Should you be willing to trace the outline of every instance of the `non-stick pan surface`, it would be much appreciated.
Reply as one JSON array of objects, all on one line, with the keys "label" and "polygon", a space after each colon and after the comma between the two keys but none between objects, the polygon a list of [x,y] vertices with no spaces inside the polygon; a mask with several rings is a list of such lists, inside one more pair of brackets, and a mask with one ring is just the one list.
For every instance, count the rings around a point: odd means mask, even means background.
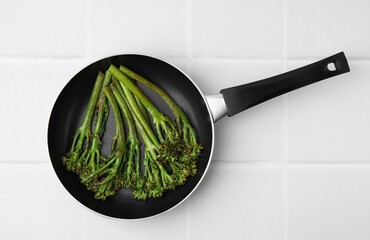
[{"label": "non-stick pan surface", "polygon": [[[169,210],[184,200],[196,187],[205,173],[209,164],[213,146],[213,123],[203,96],[199,90],[189,78],[176,68],[165,62],[151,57],[140,55],[118,55],[97,61],[85,68],[72,78],[59,95],[54,106],[49,120],[48,139],[49,154],[55,171],[60,181],[66,189],[75,199],[88,208],[106,216],[122,219],[136,219],[154,216]],[[62,164],[61,158],[70,148],[75,133],[82,122],[85,112],[96,77],[99,71],[105,72],[111,63],[117,66],[122,64],[150,80],[167,92],[180,106],[188,116],[197,134],[198,140],[204,147],[198,166],[198,173],[189,179],[186,184],[173,191],[167,191],[162,198],[152,199],[141,201],[134,199],[131,191],[123,189],[113,196],[104,201],[94,199],[93,192],[86,190],[85,186],[81,184],[78,176],[74,173],[68,172]],[[110,153],[110,143],[114,134],[115,127],[113,111],[111,111],[108,119],[105,133],[102,139],[103,143],[102,153],[106,156]],[[140,88],[146,93],[159,110],[172,117],[171,112],[164,101],[144,86],[139,84]]]}]

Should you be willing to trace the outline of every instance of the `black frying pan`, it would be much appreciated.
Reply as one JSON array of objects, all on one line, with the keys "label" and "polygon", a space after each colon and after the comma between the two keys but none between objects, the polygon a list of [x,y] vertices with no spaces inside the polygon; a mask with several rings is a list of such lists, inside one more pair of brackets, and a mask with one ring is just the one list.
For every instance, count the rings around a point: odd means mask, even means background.
[{"label": "black frying pan", "polygon": [[[321,80],[350,71],[344,53],[338,54],[306,66],[274,77],[231,88],[221,90],[221,94],[207,97],[203,95],[194,82],[180,70],[166,62],[152,57],[140,55],[121,55],[105,58],[89,65],[74,76],[64,88],[58,97],[52,110],[49,122],[48,135],[48,144],[50,157],[55,171],[62,184],[75,199],[88,208],[103,215],[120,219],[139,219],[151,217],[170,210],[186,199],[195,189],[207,171],[212,155],[214,143],[214,122],[226,115],[231,116],[258,104],[285,93]],[[150,199],[146,201],[139,201],[133,198],[132,194],[129,190],[121,189],[118,194],[103,201],[95,199],[93,193],[87,190],[84,185],[80,184],[78,176],[73,173],[66,171],[60,158],[69,150],[75,133],[82,121],[91,92],[98,72],[107,70],[110,64],[123,65],[145,77],[162,88],[178,103],[187,115],[196,131],[199,142],[205,147],[199,162],[197,175],[188,180],[186,184],[173,191],[166,192],[162,198]],[[142,89],[159,109],[167,115],[172,116],[171,112],[163,100],[154,94],[145,87],[139,84]],[[114,122],[112,111],[108,119],[106,131],[102,140],[109,143],[114,135]],[[102,152],[105,156],[110,153],[109,146],[110,144],[103,144]],[[328,64],[334,64],[335,69],[329,70]]]}]

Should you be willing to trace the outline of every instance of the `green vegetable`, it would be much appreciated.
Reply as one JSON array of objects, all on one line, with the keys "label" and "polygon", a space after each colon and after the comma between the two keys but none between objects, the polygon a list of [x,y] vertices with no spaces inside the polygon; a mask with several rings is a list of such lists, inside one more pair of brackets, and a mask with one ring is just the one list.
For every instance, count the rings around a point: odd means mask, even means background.
[{"label": "green vegetable", "polygon": [[[145,200],[148,198],[148,194],[146,188],[145,188],[147,180],[146,179],[142,174],[140,166],[141,166],[140,158],[138,156],[135,162],[135,173],[134,182],[130,185],[130,189],[134,190],[133,193],[134,197],[140,200]],[[126,96],[123,89],[120,86],[117,81],[113,78],[114,87],[113,90],[114,93],[118,102],[122,102],[123,108],[127,107],[128,108],[124,110],[122,110],[126,112],[127,118],[126,118],[128,125],[130,125],[134,124],[135,126],[135,131],[137,128],[139,132],[145,132],[145,131],[141,125],[136,125],[137,119],[135,120],[135,116],[133,112]],[[137,138],[136,132],[132,135]],[[133,104],[138,103],[135,101],[133,101]],[[132,97],[130,100],[132,101]]]},{"label": "green vegetable", "polygon": [[[185,157],[191,149],[182,143],[181,139],[176,140],[172,143],[167,141],[162,143],[159,145],[148,136],[154,134],[146,131],[146,127],[142,125],[139,119],[143,117],[137,106],[132,93],[124,84],[122,87],[130,109],[133,113],[133,117],[139,133],[140,134],[145,146],[144,161],[144,179],[146,180],[145,189],[140,188],[139,190],[141,198],[145,199],[147,197],[152,198],[161,197],[166,190],[171,190],[185,183],[187,177],[192,176],[196,173],[196,160]],[[135,194],[138,191],[134,191]]]},{"label": "green vegetable", "polygon": [[[113,76],[125,86],[140,100],[147,110],[151,116],[159,139],[161,143],[162,143],[168,140],[172,143],[178,138],[178,133],[174,122],[168,117],[164,115],[156,108],[153,104],[142,92],[129,78],[113,65],[111,65],[108,70]],[[155,140],[153,136],[149,134],[150,130],[146,128],[145,129],[153,142]],[[144,117],[139,119],[140,123],[144,126]],[[137,111],[141,111],[138,108]]]},{"label": "green vegetable", "polygon": [[94,85],[93,91],[92,91],[85,115],[82,123],[75,134],[73,140],[72,145],[68,153],[62,158],[62,162],[66,167],[67,170],[79,173],[83,170],[84,166],[83,165],[84,159],[89,150],[89,147],[91,143],[91,135],[92,137],[91,129],[95,108],[97,103],[102,86],[104,77],[103,73],[99,72]]},{"label": "green vegetable", "polygon": [[[186,115],[176,103],[160,88],[135,73],[121,66],[122,72],[111,64],[105,75],[99,71],[87,108],[83,122],[74,137],[71,149],[66,155],[62,157],[62,162],[68,171],[76,172],[87,189],[93,191],[96,199],[104,200],[108,197],[113,195],[121,188],[131,189],[135,198],[139,200],[161,197],[167,191],[184,184],[189,176],[195,175],[197,170],[197,163],[202,147],[197,141],[195,133]],[[129,77],[142,83],[153,90],[164,99],[173,111],[176,123],[159,111]],[[111,145],[111,154],[106,157],[102,156],[100,150],[103,143],[101,139],[104,133],[109,111],[108,101],[114,114],[115,132]],[[91,127],[95,115],[95,128],[92,134]],[[123,118],[125,119],[127,126],[127,139],[125,132]],[[141,141],[144,146],[143,156],[140,150]],[[142,137],[140,141],[137,133]]]},{"label": "green vegetable", "polygon": [[[101,90],[99,97],[96,107],[96,112],[95,125],[94,134],[92,135],[92,139],[91,143],[90,148],[85,159],[84,160],[83,165],[85,166],[83,171],[80,174],[81,177],[95,171],[99,168],[100,158],[101,156],[100,149],[102,145],[101,139],[105,130],[105,124],[107,120],[109,114],[109,110],[105,95]],[[110,82],[111,78],[111,75],[107,70],[104,78],[103,87],[107,86]]]},{"label": "green vegetable", "polygon": [[148,87],[160,96],[169,106],[173,113],[178,127],[178,131],[182,137],[183,140],[188,147],[191,147],[191,151],[188,153],[188,157],[196,159],[200,156],[201,149],[203,148],[199,143],[198,145],[195,132],[191,124],[186,115],[180,107],[180,106],[176,104],[174,100],[165,92],[159,87],[138,74],[127,68],[123,66],[120,66],[119,70],[129,77],[139,82]]},{"label": "green vegetable", "polygon": [[[126,120],[128,129],[128,135],[126,140],[128,152],[128,158],[126,167],[123,174],[122,181],[123,186],[132,189],[136,184],[141,175],[140,172],[140,142],[137,136],[135,122],[130,110],[127,104],[122,95],[124,94],[117,81],[113,79],[112,91],[115,98]],[[135,163],[135,169],[133,168]]]},{"label": "green vegetable", "polygon": [[[160,155],[160,146],[157,140],[153,141],[149,135],[155,135],[150,129],[148,134],[147,130],[145,130],[149,128],[143,126],[148,123],[144,121],[144,125],[142,123],[141,118],[143,118],[142,114],[136,102],[133,94],[129,90],[126,86],[123,86],[124,93],[133,116],[137,129],[143,140],[145,146],[144,159],[144,177],[146,182],[145,185],[145,189],[139,189],[141,198],[146,199],[146,197],[161,197],[164,191],[168,189],[175,189],[174,181],[171,176],[164,167],[158,160],[158,156]],[[138,191],[133,193],[136,195],[139,195]]]},{"label": "green vegetable", "polygon": [[[149,125],[150,127],[150,119],[147,111],[145,107],[139,99],[134,95],[134,97],[141,112],[144,118]],[[136,83],[135,81],[134,83]]]},{"label": "green vegetable", "polygon": [[126,152],[125,134],[124,127],[120,111],[114,96],[110,89],[106,85],[103,89],[104,94],[106,95],[114,113],[115,125],[115,135],[112,140],[111,149],[111,154],[104,162],[100,164],[99,169],[82,178],[82,182],[91,190],[95,192],[95,198],[104,200],[108,197],[115,194],[122,186],[122,171],[124,167],[126,159]]}]

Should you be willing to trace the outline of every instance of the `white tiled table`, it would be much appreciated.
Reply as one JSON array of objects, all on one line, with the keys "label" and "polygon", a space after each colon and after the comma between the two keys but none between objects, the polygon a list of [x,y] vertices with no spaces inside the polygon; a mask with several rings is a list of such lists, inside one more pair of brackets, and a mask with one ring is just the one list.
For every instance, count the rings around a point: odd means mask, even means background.
[{"label": "white tiled table", "polygon": [[[365,0],[346,1],[270,0],[222,0],[92,1],[2,0],[0,4],[0,103],[1,114],[0,199],[0,239],[94,239],[111,238],[140,239],[202,239],[321,240],[370,239],[370,70],[370,2]],[[205,94],[216,94],[223,88],[257,80],[299,67],[340,51],[345,51],[352,71],[348,74],[324,81],[259,105],[230,119],[224,119],[216,124],[216,138],[214,156],[209,171],[200,186],[188,200],[170,212],[152,219],[132,222],[112,220],[93,213],[76,202],[60,184],[51,167],[46,144],[48,117],[58,94],[71,77],[88,64],[103,57],[124,53],[142,53],[165,59],[183,69],[198,85]]]}]

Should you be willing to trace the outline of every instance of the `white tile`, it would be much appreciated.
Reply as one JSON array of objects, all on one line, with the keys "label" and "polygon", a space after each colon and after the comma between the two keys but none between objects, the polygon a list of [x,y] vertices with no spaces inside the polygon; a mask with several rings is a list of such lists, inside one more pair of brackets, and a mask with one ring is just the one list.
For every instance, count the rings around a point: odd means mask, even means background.
[{"label": "white tile", "polygon": [[[370,73],[370,62],[350,62],[351,72],[317,83],[295,91],[288,95],[288,144],[290,161],[334,162],[370,162],[370,148],[367,146],[370,141],[370,113],[369,109],[370,99],[370,83],[368,77]],[[305,64],[308,62],[291,62],[289,68],[294,68]]]},{"label": "white tile", "polygon": [[283,206],[282,173],[281,169],[257,167],[250,167],[239,164],[215,164],[210,167],[208,174],[199,187],[190,198],[191,214],[191,239],[251,239],[276,240],[283,239]]},{"label": "white tile", "polygon": [[184,56],[187,51],[186,41],[187,37],[186,26],[187,19],[186,12],[186,1],[174,1],[168,0],[152,1],[148,0],[142,1],[130,1],[111,0],[107,1],[92,1],[91,40],[91,53],[94,55],[103,56],[114,55],[124,53],[141,53],[159,56]]},{"label": "white tile", "polygon": [[289,198],[289,239],[312,240],[344,240],[351,239],[362,240],[369,239],[370,233],[369,225],[370,215],[370,193],[368,190],[370,187],[370,168],[361,166],[355,167],[318,167],[305,167],[291,168],[289,172]]},{"label": "white tile", "polygon": [[0,81],[0,105],[2,112],[2,132],[5,137],[0,139],[1,146],[5,149],[0,157],[0,161],[12,162],[13,161],[44,161],[48,159],[47,140],[47,132],[49,117],[54,103],[57,97],[67,82],[80,70],[87,64],[83,61],[75,60],[22,59],[4,59],[0,60],[0,71],[6,73],[6,77]]},{"label": "white tile", "polygon": [[341,51],[345,51],[348,56],[358,58],[366,58],[370,57],[370,29],[367,24],[370,20],[368,12],[370,8],[370,2],[365,0],[350,1],[340,0],[315,1],[297,0],[288,0],[287,7],[287,22],[288,56],[293,58],[314,57],[321,57]]},{"label": "white tile", "polygon": [[[284,128],[284,108],[283,101],[284,97],[279,97],[249,109],[232,117],[226,117],[215,124],[215,149],[213,159],[217,161],[236,161],[240,162],[249,161],[282,161],[284,148],[283,134]],[[239,85],[259,80],[282,73],[283,63],[279,61],[248,61],[244,62],[232,61],[202,61],[198,60],[190,63],[189,70],[189,74],[193,80],[205,94],[218,94],[222,89]]]},{"label": "white tile", "polygon": [[3,192],[0,196],[0,239],[81,239],[86,229],[86,222],[85,218],[86,210],[69,196],[67,192],[58,181],[52,169],[51,165],[47,164],[0,164],[0,186]]},{"label": "white tile", "polygon": [[141,240],[154,239],[171,240],[175,238],[181,240],[186,240],[188,235],[188,203],[185,202],[168,212],[152,218],[131,221],[119,220],[115,220],[104,218],[95,214],[89,214],[87,220],[87,226],[86,239],[96,240],[105,239],[118,239],[122,238],[129,239]]},{"label": "white tile", "polygon": [[79,1],[68,0],[66,1],[51,1],[47,0],[29,1],[22,0],[16,1],[7,0],[0,2],[0,34],[1,38],[0,51],[0,55],[13,56],[23,56],[27,55],[36,56],[58,56],[69,57],[80,56],[85,53],[87,19],[86,10],[87,6],[85,0]]},{"label": "white tile", "polygon": [[216,56],[239,57],[281,57],[283,49],[284,29],[283,19],[284,9],[284,5],[282,0],[259,0],[246,1],[240,0],[227,1],[217,0],[196,0],[192,2],[191,22],[192,24],[192,50],[194,55],[199,56]]}]

